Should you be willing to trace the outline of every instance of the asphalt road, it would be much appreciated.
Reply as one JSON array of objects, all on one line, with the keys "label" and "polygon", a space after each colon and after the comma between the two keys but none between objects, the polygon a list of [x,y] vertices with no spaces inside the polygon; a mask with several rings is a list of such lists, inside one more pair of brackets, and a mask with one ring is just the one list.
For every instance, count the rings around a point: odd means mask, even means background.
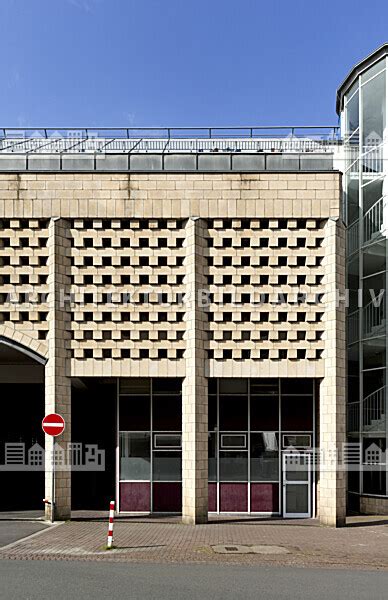
[{"label": "asphalt road", "polygon": [[307,569],[272,567],[252,567],[217,565],[168,565],[59,561],[13,561],[0,561],[0,600],[72,600],[76,598],[95,600],[110,598],[151,600],[213,600],[259,599],[272,600],[294,599],[329,600],[335,599],[344,600],[387,600],[388,572],[380,572]]},{"label": "asphalt road", "polygon": [[41,530],[47,528],[47,525],[39,522],[15,521],[0,521],[0,547],[2,547],[32,534]]}]

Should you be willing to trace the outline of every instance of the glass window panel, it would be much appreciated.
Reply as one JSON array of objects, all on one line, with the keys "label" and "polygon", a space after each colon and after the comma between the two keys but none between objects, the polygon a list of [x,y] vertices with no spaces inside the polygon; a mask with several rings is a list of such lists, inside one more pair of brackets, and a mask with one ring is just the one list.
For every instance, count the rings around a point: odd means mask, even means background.
[{"label": "glass window panel", "polygon": [[[362,187],[362,198],[364,215],[377,202],[383,195],[383,179],[379,177],[377,180],[371,181],[366,185]],[[372,224],[375,223],[374,229],[378,232],[380,223],[376,221],[376,215],[372,214],[364,220],[364,228],[370,229]]]},{"label": "glass window panel", "polygon": [[287,482],[305,481],[307,482],[309,478],[309,473],[311,469],[310,460],[310,456],[305,454],[300,454],[296,453],[291,455],[286,455],[285,460],[286,463],[285,468],[285,477]]},{"label": "glass window panel", "polygon": [[372,244],[363,250],[363,273],[364,277],[368,276],[381,271],[385,271],[386,259],[386,240],[382,240],[377,243]]},{"label": "glass window panel", "polygon": [[219,388],[220,394],[247,394],[247,379],[237,379],[227,378],[225,379],[219,379]]},{"label": "glass window panel", "polygon": [[363,459],[364,463],[363,468],[363,492],[365,493],[381,495],[386,495],[386,458],[385,454],[386,450],[386,439],[381,437],[379,438],[364,438],[363,443]]},{"label": "glass window panel", "polygon": [[294,470],[287,469],[286,474],[286,478],[287,482],[308,481],[308,473],[307,469],[302,468]]},{"label": "glass window panel", "polygon": [[119,382],[120,388],[120,393],[126,394],[143,395],[150,394],[150,378],[145,379],[139,378],[120,378]]},{"label": "glass window panel", "polygon": [[358,344],[354,344],[348,348],[348,375],[349,381],[348,398],[350,402],[358,401],[359,397],[359,376],[360,360],[360,356],[358,348]]},{"label": "glass window panel", "polygon": [[313,431],[313,397],[295,396],[282,396],[281,405],[282,431]]},{"label": "glass window panel", "polygon": [[208,429],[209,431],[213,431],[217,429],[217,397],[214,395],[210,395],[208,398]]},{"label": "glass window panel", "polygon": [[363,479],[363,493],[367,494],[371,494],[380,495],[386,496],[387,492],[386,489],[386,467],[376,468],[372,470],[364,466]]},{"label": "glass window panel", "polygon": [[383,437],[368,437],[363,439],[363,459],[364,463],[385,463],[386,439]]},{"label": "glass window panel", "polygon": [[286,489],[286,509],[288,513],[303,514],[307,514],[309,510],[308,499],[308,485],[297,485],[287,484]]},{"label": "glass window panel", "polygon": [[261,431],[268,430],[278,429],[279,425],[279,398],[278,394],[271,396],[251,396],[250,406],[251,414],[251,430]]},{"label": "glass window panel", "polygon": [[153,395],[153,427],[154,431],[181,431],[182,427],[182,400],[181,396],[165,395]]},{"label": "glass window panel", "polygon": [[221,449],[236,448],[246,449],[247,445],[247,434],[221,434]]},{"label": "glass window panel", "polygon": [[279,455],[278,432],[264,432],[262,433],[255,433],[251,434],[251,443],[250,447],[251,453],[251,481],[255,482],[262,481],[271,481],[278,482],[279,478]]},{"label": "glass window panel", "polygon": [[366,70],[361,76],[361,84],[365,83],[366,82],[375,75],[376,75],[381,71],[385,69],[385,58],[377,62]]},{"label": "glass window panel", "polygon": [[360,261],[359,254],[356,254],[353,258],[348,264],[347,281],[349,292],[349,313],[351,313],[358,309],[358,298],[359,300],[358,291],[360,288],[359,265]]},{"label": "glass window panel", "polygon": [[169,448],[174,449],[181,448],[182,441],[180,434],[154,434],[154,448]]},{"label": "glass window panel", "polygon": [[385,349],[385,337],[380,337],[382,338],[377,338],[363,342],[363,366],[364,370],[373,369],[377,369],[382,368],[386,366]]},{"label": "glass window panel", "polygon": [[283,436],[283,447],[288,448],[288,447],[301,448],[307,448],[311,447],[312,441],[312,436],[309,434],[304,435],[294,434],[287,434]]},{"label": "glass window panel", "polygon": [[363,142],[364,145],[374,145],[378,144],[378,140],[382,141],[385,127],[385,71],[361,87],[363,112],[362,116]]},{"label": "glass window panel", "polygon": [[347,206],[347,213],[348,225],[350,225],[354,222],[359,218],[359,177],[347,176],[346,179],[345,193],[346,197],[345,199]]},{"label": "glass window panel", "polygon": [[212,378],[208,379],[208,391],[209,395],[216,394],[217,394],[217,379],[215,378]]},{"label": "glass window panel", "polygon": [[285,378],[281,380],[281,394],[313,394],[313,385],[314,381],[310,378]]},{"label": "glass window panel", "polygon": [[151,426],[150,411],[150,396],[144,395],[143,396],[137,395],[121,395],[119,399],[119,430],[124,431],[145,431],[150,430]]},{"label": "glass window panel", "polygon": [[150,480],[150,433],[128,433],[120,432],[119,436],[120,456],[120,480]]},{"label": "glass window panel", "polygon": [[208,440],[208,477],[209,481],[217,481],[217,433],[209,433]]},{"label": "glass window panel", "polygon": [[244,431],[248,429],[248,396],[236,396],[232,395],[230,396],[220,396],[219,403],[219,407],[220,429],[228,431]]},{"label": "glass window panel", "polygon": [[220,481],[247,481],[248,477],[248,451],[233,451],[235,452],[220,451]]},{"label": "glass window panel", "polygon": [[349,136],[358,129],[359,125],[359,93],[356,93],[349,101],[346,105],[346,135]]},{"label": "glass window panel", "polygon": [[352,85],[347,92],[345,96],[345,102],[348,102],[354,94],[357,90],[358,92],[359,84],[359,80],[357,79]]},{"label": "glass window panel", "polygon": [[258,379],[252,378],[250,384],[250,391],[251,395],[264,395],[268,396],[273,395],[279,395],[279,380],[275,378],[262,378]]},{"label": "glass window panel", "polygon": [[152,380],[153,394],[180,394],[182,387],[182,380],[179,378],[169,378],[156,378]]},{"label": "glass window panel", "polygon": [[386,369],[382,368],[374,371],[368,371],[363,373],[363,390],[364,398],[368,396],[386,385]]},{"label": "glass window panel", "polygon": [[173,451],[154,451],[153,456],[153,477],[154,481],[181,481],[182,475],[182,463],[181,452]]}]

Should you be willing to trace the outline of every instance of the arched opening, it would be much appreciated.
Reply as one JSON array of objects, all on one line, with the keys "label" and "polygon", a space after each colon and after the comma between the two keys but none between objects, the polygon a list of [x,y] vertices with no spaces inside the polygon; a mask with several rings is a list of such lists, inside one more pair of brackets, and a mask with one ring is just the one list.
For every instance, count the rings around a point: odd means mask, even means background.
[{"label": "arched opening", "polygon": [[44,447],[44,435],[41,428],[41,422],[44,415],[44,369],[45,359],[35,352],[10,339],[0,336],[0,398],[1,408],[0,431],[0,485],[2,492],[0,496],[0,512],[29,511],[43,511],[44,485],[44,465],[35,464],[37,459],[32,460],[31,448]]}]

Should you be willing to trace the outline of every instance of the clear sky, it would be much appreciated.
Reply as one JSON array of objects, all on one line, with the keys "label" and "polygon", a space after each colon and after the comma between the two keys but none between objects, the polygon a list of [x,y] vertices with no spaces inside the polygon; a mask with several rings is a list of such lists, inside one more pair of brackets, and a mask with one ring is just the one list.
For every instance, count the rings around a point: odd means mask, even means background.
[{"label": "clear sky", "polygon": [[86,126],[281,125],[336,125],[335,90],[351,66],[388,39],[388,0],[188,0],[0,0],[0,126]]}]

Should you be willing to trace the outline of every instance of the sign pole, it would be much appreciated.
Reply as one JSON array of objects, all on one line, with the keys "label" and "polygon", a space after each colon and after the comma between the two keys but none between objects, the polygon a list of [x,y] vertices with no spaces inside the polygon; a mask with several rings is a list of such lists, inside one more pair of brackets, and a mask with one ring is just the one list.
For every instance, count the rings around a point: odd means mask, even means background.
[{"label": "sign pole", "polygon": [[51,503],[51,523],[55,522],[54,521],[55,514],[55,437],[53,437],[52,442],[53,440],[52,453],[52,484]]},{"label": "sign pole", "polygon": [[60,415],[56,413],[53,413],[45,416],[42,422],[42,429],[46,435],[52,436],[53,440],[52,453],[52,460],[51,464],[52,470],[51,502],[51,522],[53,523],[55,518],[56,508],[55,496],[56,490],[55,477],[56,473],[55,464],[55,437],[56,437],[62,434],[65,428],[65,422],[64,418]]}]

